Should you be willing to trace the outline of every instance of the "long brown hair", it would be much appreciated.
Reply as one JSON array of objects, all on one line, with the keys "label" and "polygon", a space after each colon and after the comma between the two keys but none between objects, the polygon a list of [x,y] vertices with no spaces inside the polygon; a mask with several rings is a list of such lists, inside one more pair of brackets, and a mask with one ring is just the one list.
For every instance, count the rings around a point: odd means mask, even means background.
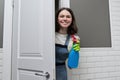
[{"label": "long brown hair", "polygon": [[79,31],[78,30],[76,23],[75,18],[73,11],[69,8],[62,7],[64,8],[59,9],[56,14],[56,26],[55,31],[58,32],[59,32],[60,28],[60,24],[59,26],[57,19],[58,20],[59,13],[63,10],[67,10],[72,16],[72,22],[70,26],[68,27],[67,32],[68,34],[73,35],[71,34],[75,34]]}]

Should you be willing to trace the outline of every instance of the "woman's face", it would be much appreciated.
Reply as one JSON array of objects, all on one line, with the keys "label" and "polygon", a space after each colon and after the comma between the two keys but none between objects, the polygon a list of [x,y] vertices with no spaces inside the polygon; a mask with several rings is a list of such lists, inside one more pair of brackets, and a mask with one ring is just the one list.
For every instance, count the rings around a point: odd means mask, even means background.
[{"label": "woman's face", "polygon": [[67,28],[71,25],[72,21],[72,15],[70,14],[71,13],[66,10],[63,10],[59,13],[58,18],[58,23],[61,27],[62,28]]}]

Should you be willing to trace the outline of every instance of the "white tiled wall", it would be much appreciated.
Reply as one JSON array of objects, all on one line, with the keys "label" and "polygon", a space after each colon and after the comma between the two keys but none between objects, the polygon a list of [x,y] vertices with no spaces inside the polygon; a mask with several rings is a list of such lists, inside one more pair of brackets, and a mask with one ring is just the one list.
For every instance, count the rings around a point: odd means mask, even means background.
[{"label": "white tiled wall", "polygon": [[70,1],[71,0],[59,0],[59,8],[64,7],[70,7],[70,3],[69,5]]},{"label": "white tiled wall", "polygon": [[[72,70],[72,80],[120,80],[120,0],[109,0],[110,12],[111,31],[111,35],[112,47],[108,48],[90,48],[84,49],[86,48],[81,48],[80,59],[80,65],[78,69],[76,69]],[[60,4],[66,4],[70,2],[64,1],[65,2]]]},{"label": "white tiled wall", "polygon": [[3,67],[2,62],[2,56],[3,52],[1,48],[0,49],[0,80],[2,80],[2,65]]}]

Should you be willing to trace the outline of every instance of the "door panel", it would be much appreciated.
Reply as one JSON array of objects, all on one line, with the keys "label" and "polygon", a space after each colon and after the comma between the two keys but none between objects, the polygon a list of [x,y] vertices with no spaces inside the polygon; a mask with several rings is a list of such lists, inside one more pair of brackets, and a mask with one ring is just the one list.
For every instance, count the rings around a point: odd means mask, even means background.
[{"label": "door panel", "polygon": [[15,0],[14,8],[13,21],[13,37],[12,44],[13,42],[12,49],[12,54],[13,52],[12,59],[12,80],[43,80],[46,78],[43,76],[37,75],[37,76],[33,73],[37,72],[41,72],[42,71],[44,75],[46,72],[49,73],[50,77],[49,76],[48,80],[53,80],[55,77],[55,56],[54,51],[55,48],[54,43],[55,45],[54,38],[55,34],[54,27],[55,29],[54,16],[55,9],[54,6],[54,0],[47,1],[47,2],[44,0]]},{"label": "door panel", "polygon": [[19,25],[20,29],[20,54],[24,55],[24,53],[26,57],[27,53],[29,58],[29,55],[34,55],[34,56],[38,55],[42,55],[43,51],[42,52],[43,48],[42,50],[44,35],[43,30],[47,28],[41,27],[44,26],[44,19],[43,21],[44,15],[43,13],[44,9],[43,11],[44,7],[43,9],[44,5],[43,2],[40,0],[21,0],[20,17],[20,27]]},{"label": "door panel", "polygon": [[21,8],[19,9],[20,13],[19,12],[20,17],[19,20],[20,18],[19,22],[20,20],[19,24],[20,23],[18,27],[19,28],[18,31],[20,33],[18,33],[19,38],[18,43],[19,47],[18,58],[19,56],[18,61],[18,65],[20,68],[33,69],[33,70],[36,69],[41,68],[41,65],[37,65],[36,63],[42,64],[44,66],[43,62],[45,58],[46,57],[42,55],[44,54],[43,51],[44,51],[43,46],[44,48],[43,44],[46,44],[42,41],[44,40],[44,35],[43,30],[47,28],[42,27],[44,26],[44,22],[43,17],[44,16],[43,11],[44,11],[43,8],[44,6],[43,1],[37,0],[20,0],[21,2],[20,1],[20,6]]}]

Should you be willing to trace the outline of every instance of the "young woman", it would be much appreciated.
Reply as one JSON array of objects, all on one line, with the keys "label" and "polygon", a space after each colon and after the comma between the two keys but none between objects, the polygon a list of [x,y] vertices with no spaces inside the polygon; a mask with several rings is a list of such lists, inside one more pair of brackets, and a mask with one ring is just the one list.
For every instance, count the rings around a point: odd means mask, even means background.
[{"label": "young woman", "polygon": [[77,34],[78,29],[77,28],[74,15],[72,10],[69,8],[63,8],[59,9],[56,15],[56,28],[55,32],[56,31],[55,35],[55,39],[56,53],[56,80],[67,80],[67,76],[66,65],[65,63],[68,57],[69,53],[70,49],[71,50],[73,43],[72,37],[70,36],[74,35],[77,40],[77,43],[74,47],[75,50],[78,51],[80,50],[80,39],[78,35]]}]

